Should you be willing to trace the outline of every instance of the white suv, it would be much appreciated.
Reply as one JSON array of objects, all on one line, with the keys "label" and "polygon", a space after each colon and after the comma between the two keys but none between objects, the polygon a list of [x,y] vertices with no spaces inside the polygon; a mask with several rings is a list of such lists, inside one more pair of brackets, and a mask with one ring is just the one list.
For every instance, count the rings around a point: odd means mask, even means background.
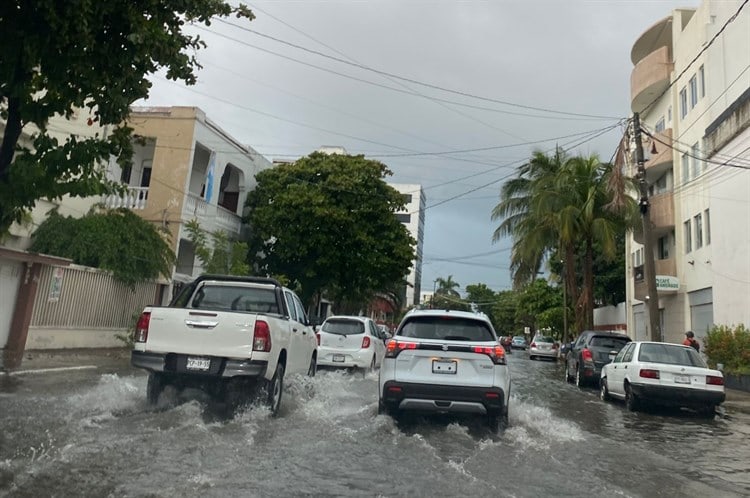
[{"label": "white suv", "polygon": [[505,353],[490,322],[485,315],[467,312],[440,310],[417,310],[406,315],[392,338],[387,343],[386,355],[379,374],[379,412],[396,417],[403,411],[474,414],[485,417],[491,430],[496,431],[500,425],[507,425],[510,388],[510,373],[506,362]]}]

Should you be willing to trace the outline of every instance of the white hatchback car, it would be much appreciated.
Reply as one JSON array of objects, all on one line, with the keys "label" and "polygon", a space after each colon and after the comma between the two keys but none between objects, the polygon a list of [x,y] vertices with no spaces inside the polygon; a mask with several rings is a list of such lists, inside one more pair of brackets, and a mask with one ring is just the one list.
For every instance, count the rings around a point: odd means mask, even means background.
[{"label": "white hatchback car", "polygon": [[635,411],[647,404],[691,408],[707,415],[714,415],[716,406],[725,401],[724,380],[722,372],[708,368],[701,356],[691,347],[677,344],[642,341],[628,343],[614,358],[613,361],[602,368],[600,386],[600,394],[603,401],[613,397],[625,400],[628,410]]},{"label": "white hatchback car", "polygon": [[395,334],[387,343],[387,352],[379,374],[379,412],[396,417],[402,412],[474,414],[485,417],[491,430],[496,431],[500,425],[507,425],[510,388],[510,375],[503,346],[499,343],[492,325],[485,315],[467,312],[439,310],[418,310],[406,314]]},{"label": "white hatchback car", "polygon": [[379,367],[385,355],[385,343],[386,337],[370,318],[357,316],[332,316],[326,319],[316,334],[318,341],[318,349],[317,366],[324,366],[356,368],[371,370]]}]

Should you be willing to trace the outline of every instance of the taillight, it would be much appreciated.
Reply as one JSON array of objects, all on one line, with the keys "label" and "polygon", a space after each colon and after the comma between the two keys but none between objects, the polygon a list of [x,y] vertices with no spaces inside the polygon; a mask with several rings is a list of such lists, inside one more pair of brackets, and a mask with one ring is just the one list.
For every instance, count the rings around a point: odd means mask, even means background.
[{"label": "taillight", "polygon": [[639,376],[645,378],[655,379],[659,379],[660,378],[660,374],[658,370],[648,369],[641,369],[639,373]]},{"label": "taillight", "polygon": [[146,343],[148,336],[148,331],[150,323],[150,312],[143,312],[137,322],[134,337],[135,343]]},{"label": "taillight", "polygon": [[495,364],[506,364],[505,355],[505,349],[500,345],[495,346],[476,346],[472,348],[475,353],[485,354],[489,356]]},{"label": "taillight", "polygon": [[386,346],[386,357],[395,358],[402,351],[406,349],[411,349],[409,350],[417,349],[417,344],[412,342],[407,342],[399,341],[395,339],[390,339]]},{"label": "taillight", "polygon": [[364,349],[366,349],[370,347],[370,340],[369,336],[364,336],[362,342],[361,348]]},{"label": "taillight", "polygon": [[589,349],[585,348],[581,351],[581,353],[583,361],[588,362],[592,362],[593,360],[593,355],[592,353]]},{"label": "taillight", "polygon": [[253,351],[266,352],[271,352],[271,338],[268,323],[262,320],[256,320],[254,330],[253,347]]},{"label": "taillight", "polygon": [[713,376],[710,375],[706,376],[706,384],[711,385],[716,385],[723,386],[724,384],[724,378],[721,376]]},{"label": "taillight", "polygon": [[321,338],[320,333],[316,333],[316,335],[317,345],[320,346]]},{"label": "taillight", "polygon": [[535,342],[532,342],[530,346],[532,348],[536,348],[537,346]]}]

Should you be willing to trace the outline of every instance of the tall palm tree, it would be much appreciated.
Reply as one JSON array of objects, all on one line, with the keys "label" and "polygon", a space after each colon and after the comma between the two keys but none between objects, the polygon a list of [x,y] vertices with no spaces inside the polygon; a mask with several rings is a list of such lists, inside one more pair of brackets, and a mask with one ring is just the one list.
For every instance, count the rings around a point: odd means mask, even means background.
[{"label": "tall palm tree", "polygon": [[455,297],[460,297],[459,293],[456,289],[460,287],[459,283],[453,280],[452,275],[449,275],[446,280],[439,276],[436,280],[437,288],[435,294],[446,296]]}]

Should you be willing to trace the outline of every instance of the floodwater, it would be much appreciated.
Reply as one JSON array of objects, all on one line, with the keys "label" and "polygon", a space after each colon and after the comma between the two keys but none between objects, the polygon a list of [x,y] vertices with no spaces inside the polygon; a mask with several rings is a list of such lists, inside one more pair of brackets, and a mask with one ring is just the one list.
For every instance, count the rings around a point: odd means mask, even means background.
[{"label": "floodwater", "polygon": [[628,413],[620,403],[601,403],[596,390],[579,389],[562,381],[562,369],[554,362],[529,361],[523,352],[509,356],[513,380],[509,428],[494,436],[478,421],[435,418],[405,420],[399,425],[387,416],[377,414],[377,373],[365,376],[339,371],[322,371],[314,378],[288,376],[280,416],[272,419],[263,407],[253,407],[232,417],[222,407],[196,391],[185,393],[166,392],[156,408],[145,402],[146,377],[142,372],[120,365],[99,369],[0,378],[0,496],[26,497],[69,496],[113,497],[298,496],[620,496],[627,497],[750,496],[750,414],[726,412],[709,421],[686,412]]}]

